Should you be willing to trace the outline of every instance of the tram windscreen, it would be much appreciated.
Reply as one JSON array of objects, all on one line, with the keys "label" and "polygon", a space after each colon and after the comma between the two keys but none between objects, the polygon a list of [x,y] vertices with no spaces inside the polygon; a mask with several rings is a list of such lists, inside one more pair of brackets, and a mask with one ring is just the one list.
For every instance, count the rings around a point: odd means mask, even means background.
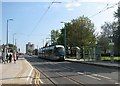
[{"label": "tram windscreen", "polygon": [[65,53],[65,49],[60,47],[59,48],[58,46],[57,51],[59,54],[60,55],[64,55]]}]

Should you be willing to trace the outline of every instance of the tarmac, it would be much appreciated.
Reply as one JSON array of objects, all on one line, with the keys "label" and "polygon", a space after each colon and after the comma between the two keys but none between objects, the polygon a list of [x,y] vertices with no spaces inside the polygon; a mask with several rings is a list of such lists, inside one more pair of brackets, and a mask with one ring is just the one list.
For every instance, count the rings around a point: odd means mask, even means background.
[{"label": "tarmac", "polygon": [[0,86],[11,85],[11,86],[20,85],[29,85],[36,84],[40,84],[40,83],[39,79],[40,75],[39,71],[38,71],[30,65],[30,63],[23,57],[25,56],[21,56],[16,62],[15,64],[13,60],[11,63],[7,63],[3,64],[5,63],[0,63]]},{"label": "tarmac", "polygon": [[[7,84],[9,84],[7,85],[11,84],[11,86],[16,85],[22,85],[20,84],[26,85],[30,85],[34,84],[36,85],[41,84],[40,81],[40,72],[38,70],[31,66],[31,64],[23,57],[25,56],[21,56],[16,62],[15,64],[13,60],[12,63],[8,63],[4,64],[5,63],[0,63],[0,85],[4,85],[3,86]],[[81,63],[86,64],[100,66],[105,67],[116,68],[114,69],[118,68],[116,69],[120,68],[120,64],[116,63],[118,62],[113,62],[97,61],[88,61],[73,59],[66,58],[65,60],[67,61]],[[37,59],[37,56],[36,57]]]}]

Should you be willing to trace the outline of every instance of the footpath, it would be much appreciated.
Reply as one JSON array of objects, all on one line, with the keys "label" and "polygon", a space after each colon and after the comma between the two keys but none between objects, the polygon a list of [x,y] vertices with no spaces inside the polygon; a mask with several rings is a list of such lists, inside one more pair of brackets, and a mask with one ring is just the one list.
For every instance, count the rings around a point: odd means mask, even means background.
[{"label": "footpath", "polygon": [[12,86],[21,85],[33,85],[40,84],[39,78],[40,80],[40,74],[36,69],[32,67],[28,61],[22,56],[16,61],[16,62],[15,64],[13,60],[12,63],[7,63],[3,64],[5,63],[0,63],[0,86],[4,86],[8,85]]},{"label": "footpath", "polygon": [[88,61],[85,60],[85,61],[82,59],[78,60],[76,59],[72,59],[66,58],[65,60],[67,61],[81,63],[86,64],[99,66],[112,68],[115,69],[120,69],[120,63],[118,62],[113,62],[115,61],[112,62],[108,61],[110,62],[104,61],[90,61],[86,60]]}]

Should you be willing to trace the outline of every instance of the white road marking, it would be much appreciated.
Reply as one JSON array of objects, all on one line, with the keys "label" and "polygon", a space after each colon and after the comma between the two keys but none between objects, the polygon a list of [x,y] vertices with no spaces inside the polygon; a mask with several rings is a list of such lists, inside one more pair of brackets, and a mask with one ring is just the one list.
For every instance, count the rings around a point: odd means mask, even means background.
[{"label": "white road marking", "polygon": [[99,78],[97,78],[90,75],[84,75],[94,79],[98,80],[102,80]]},{"label": "white road marking", "polygon": [[[78,74],[83,75],[90,77],[94,79],[101,80],[100,78],[95,78],[98,77],[99,77],[107,79],[111,81],[111,82],[115,82],[115,84],[120,84],[120,83],[116,82],[114,81],[116,80],[111,80],[113,79],[102,75],[96,74],[91,74],[94,76],[89,75],[85,73],[79,72],[77,72]],[[95,76],[97,77],[94,77]]]},{"label": "white road marking", "polygon": [[102,80],[100,78],[96,78],[96,77],[89,75],[85,73],[79,72],[77,72],[78,74],[87,76],[88,77],[98,80]]},{"label": "white road marking", "polygon": [[115,82],[115,84],[120,84],[120,83],[119,83],[114,80],[111,80],[113,79],[102,75],[97,74],[93,74],[91,75],[96,76],[104,78],[110,80],[111,82]]},{"label": "white road marking", "polygon": [[27,79],[28,81],[30,77],[34,68],[33,68],[29,62],[25,60],[29,65],[31,67],[31,71],[30,71]]},{"label": "white road marking", "polygon": [[39,80],[42,85],[43,83],[41,79],[40,78]]},{"label": "white road marking", "polygon": [[115,84],[120,84],[120,83],[116,82]]},{"label": "white road marking", "polygon": [[78,74],[82,75],[85,74],[81,72],[77,72]]},{"label": "white road marking", "polygon": [[97,74],[91,74],[94,76],[103,77],[101,78],[109,79],[110,81],[111,78],[101,75]]}]

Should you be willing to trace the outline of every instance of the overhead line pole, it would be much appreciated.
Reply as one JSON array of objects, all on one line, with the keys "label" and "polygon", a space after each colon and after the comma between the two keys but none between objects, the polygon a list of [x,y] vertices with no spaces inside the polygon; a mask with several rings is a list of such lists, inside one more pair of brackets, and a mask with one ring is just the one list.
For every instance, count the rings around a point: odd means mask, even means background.
[{"label": "overhead line pole", "polygon": [[30,38],[31,35],[37,27],[41,21],[44,17],[45,15],[51,7],[53,5],[51,4],[57,3],[61,3],[63,2],[58,2],[54,0],[55,1],[52,1],[50,5],[49,5],[45,11],[41,16],[39,20],[35,26],[32,31],[29,35]]},{"label": "overhead line pole", "polygon": [[[66,56],[66,28],[64,27],[64,40],[65,52],[65,58]],[[59,23],[64,23],[65,26],[65,24],[67,22],[61,22]]]},{"label": "overhead line pole", "polygon": [[6,61],[6,56],[8,52],[8,48],[7,50],[8,46],[8,29],[9,25],[8,27],[9,23],[8,25],[9,21],[14,20],[12,19],[7,19],[7,28],[6,32],[7,30],[6,35],[6,44],[5,55],[5,59]]}]

